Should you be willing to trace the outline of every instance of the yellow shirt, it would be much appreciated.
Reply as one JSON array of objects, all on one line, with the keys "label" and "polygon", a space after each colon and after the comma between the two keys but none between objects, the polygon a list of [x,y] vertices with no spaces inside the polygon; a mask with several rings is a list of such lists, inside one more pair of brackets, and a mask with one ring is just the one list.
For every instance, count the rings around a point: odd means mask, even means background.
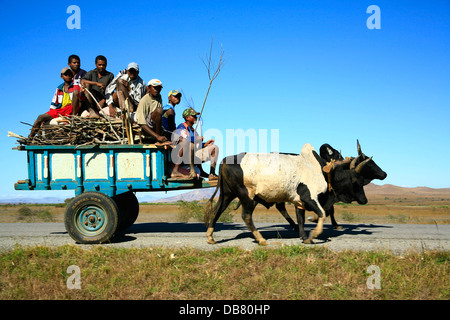
[{"label": "yellow shirt", "polygon": [[70,96],[70,94],[65,92],[64,92],[62,104],[61,108],[63,108],[72,103]]}]

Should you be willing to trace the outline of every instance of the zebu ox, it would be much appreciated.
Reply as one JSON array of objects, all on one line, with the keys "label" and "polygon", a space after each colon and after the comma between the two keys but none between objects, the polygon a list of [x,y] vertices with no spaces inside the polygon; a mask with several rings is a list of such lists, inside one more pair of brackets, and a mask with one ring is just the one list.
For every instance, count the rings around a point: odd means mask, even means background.
[{"label": "zebu ox", "polygon": [[[205,220],[208,228],[206,234],[208,243],[214,244],[213,232],[217,220],[233,199],[238,197],[242,206],[242,217],[245,223],[260,245],[267,245],[266,241],[255,227],[252,218],[252,213],[258,202],[269,208],[275,203],[291,202],[298,208],[314,211],[319,216],[316,228],[310,232],[309,238],[304,241],[310,244],[313,239],[322,233],[325,216],[325,211],[337,201],[348,202],[355,200],[362,205],[368,202],[362,187],[363,179],[354,170],[335,170],[349,163],[350,159],[338,162],[333,165],[326,165],[325,161],[317,154],[311,145],[307,143],[303,147],[300,155],[274,154],[253,154],[243,153],[225,158],[220,164],[218,185],[210,200],[210,204],[220,187],[220,194],[219,199],[213,210],[207,210]],[[306,238],[304,232],[301,237]]]},{"label": "zebu ox", "polygon": [[[364,179],[363,186],[368,185],[373,179],[383,180],[387,177],[387,173],[382,170],[374,161],[363,153],[358,139],[357,141],[357,149],[358,155],[356,159],[353,164],[355,168],[359,166],[359,164],[365,162],[364,166],[360,167],[359,172]],[[331,160],[342,161],[343,159],[342,154],[328,144],[325,144],[320,147],[320,154],[321,158],[328,162],[333,161]],[[333,228],[339,230],[343,229],[338,224],[335,219],[334,214],[334,205],[328,210],[325,215],[330,216]],[[313,222],[317,222],[317,217],[310,220]]]},{"label": "zebu ox", "polygon": [[[359,141],[357,139],[357,145],[358,157],[353,158],[349,165],[349,169],[354,169],[364,178],[363,185],[369,184],[372,180],[377,179],[381,180],[385,179],[387,175],[372,159],[372,157],[367,157],[362,151]],[[325,162],[338,161],[343,161],[344,159],[339,151],[338,151],[328,144],[323,144],[320,148],[320,156]],[[294,230],[299,230],[299,226],[291,219],[287,211],[284,203],[276,203],[276,207],[278,210],[285,218]],[[334,215],[334,206],[332,205],[326,211],[326,217],[330,216],[331,222],[334,229],[341,230],[342,228],[336,221]],[[297,221],[304,221],[304,217],[305,213],[302,209],[296,208]],[[311,219],[312,222],[318,222],[318,216],[316,216]],[[345,170],[345,167],[341,168]],[[335,202],[338,202],[337,198]]]}]

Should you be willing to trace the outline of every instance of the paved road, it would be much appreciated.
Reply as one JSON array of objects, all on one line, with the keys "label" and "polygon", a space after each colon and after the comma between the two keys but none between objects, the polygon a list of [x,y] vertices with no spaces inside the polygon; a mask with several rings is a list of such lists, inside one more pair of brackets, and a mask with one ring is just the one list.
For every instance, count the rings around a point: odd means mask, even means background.
[{"label": "paved road", "polygon": [[[415,250],[420,252],[428,250],[450,250],[450,225],[441,225],[371,224],[342,224],[343,231],[334,231],[330,225],[325,225],[324,232],[316,241],[316,246],[325,246],[332,250],[338,251],[345,250],[389,250],[397,254],[401,254],[411,250]],[[206,229],[202,223],[167,223],[154,222],[150,223],[136,223],[123,233],[114,237],[111,242],[102,246],[111,247],[147,247],[154,246],[177,247],[189,247],[209,250],[231,246],[239,246],[245,249],[252,249],[258,247],[252,235],[246,228],[244,224],[235,223],[217,224],[214,236],[218,244],[212,245],[207,244],[205,234]],[[75,243],[66,232],[63,223],[0,223],[0,250],[6,250],[13,249],[15,245],[30,246],[38,245],[57,246]],[[256,223],[257,227],[272,247],[284,245],[297,245],[301,244],[297,234],[287,224],[267,223]],[[308,232],[315,225],[306,224]],[[83,247],[90,247],[85,245],[79,245]]]}]

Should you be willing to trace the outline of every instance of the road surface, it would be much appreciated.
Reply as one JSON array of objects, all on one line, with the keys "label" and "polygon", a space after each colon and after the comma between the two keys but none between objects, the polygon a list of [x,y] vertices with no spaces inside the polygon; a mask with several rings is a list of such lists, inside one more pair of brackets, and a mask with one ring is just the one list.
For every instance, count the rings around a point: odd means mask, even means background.
[{"label": "road surface", "polygon": [[[342,224],[343,230],[339,231],[333,230],[330,225],[325,225],[323,234],[315,241],[315,246],[325,246],[333,251],[350,250],[388,250],[396,254],[402,254],[412,250],[419,252],[431,250],[450,250],[450,225],[390,224]],[[206,244],[205,227],[202,223],[169,223],[153,222],[135,224],[124,232],[113,237],[110,243],[101,245],[108,247],[139,248],[155,246],[172,247],[188,247],[209,250],[232,246],[237,246],[246,249],[253,249],[259,247],[252,236],[243,223],[218,223],[214,235],[217,245]],[[48,246],[57,246],[71,244],[86,248],[91,246],[76,244],[67,233],[63,223],[0,223],[0,251],[13,249],[16,245],[27,246],[43,245]],[[255,223],[257,228],[273,248],[284,245],[304,245],[298,238],[298,233],[293,231],[287,224],[271,223]],[[307,223],[306,228],[308,233],[315,225]]]}]

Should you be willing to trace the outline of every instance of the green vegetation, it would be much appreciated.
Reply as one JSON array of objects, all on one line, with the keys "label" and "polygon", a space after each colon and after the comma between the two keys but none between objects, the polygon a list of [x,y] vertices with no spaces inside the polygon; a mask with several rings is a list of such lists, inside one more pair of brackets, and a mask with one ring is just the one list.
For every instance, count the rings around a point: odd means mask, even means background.
[{"label": "green vegetation", "polygon": [[[88,250],[72,245],[55,248],[43,247],[25,248],[17,246],[14,250],[0,253],[0,299],[221,299],[383,299],[450,299],[449,252],[412,253],[402,256],[394,255],[387,252],[333,252],[323,248],[300,246],[286,246],[278,248],[260,248],[250,251],[233,247],[222,248],[212,251],[205,251],[187,248],[181,249],[146,248],[137,249],[107,248],[103,246],[92,247]],[[66,271],[71,264],[80,268],[81,289],[68,290],[67,283],[71,274]],[[366,283],[371,274],[366,271],[371,264],[380,268],[380,289],[369,290]]]},{"label": "green vegetation", "polygon": [[26,222],[42,221],[47,222],[51,222],[55,219],[53,219],[53,215],[47,210],[33,210],[27,206],[23,206],[18,210],[18,214],[17,218],[18,220],[22,220]]},{"label": "green vegetation", "polygon": [[[205,218],[205,210],[206,204],[199,201],[192,201],[188,202],[186,201],[180,200],[176,202],[179,210],[178,219],[181,222],[204,222]],[[232,202],[222,214],[218,220],[220,222],[233,222],[233,211],[236,207],[237,202]]]}]

